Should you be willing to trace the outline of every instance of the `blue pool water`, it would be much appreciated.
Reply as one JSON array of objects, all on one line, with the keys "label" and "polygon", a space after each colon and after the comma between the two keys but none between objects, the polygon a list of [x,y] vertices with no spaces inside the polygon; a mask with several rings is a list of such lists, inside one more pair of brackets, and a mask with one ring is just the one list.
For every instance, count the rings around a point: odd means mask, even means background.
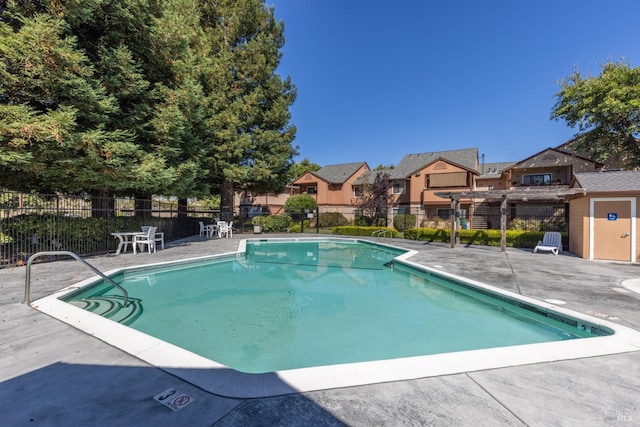
[{"label": "blue pool water", "polygon": [[333,240],[297,242],[279,240],[247,242],[246,256],[228,256],[217,260],[126,272],[112,277],[128,291],[131,303],[123,308],[121,293],[110,286],[100,283],[66,297],[65,301],[102,314],[136,329],[243,372],[259,373],[306,367],[398,358],[477,349],[573,339],[608,334],[605,330],[591,329],[578,322],[443,276],[394,261],[404,250],[362,242]]}]

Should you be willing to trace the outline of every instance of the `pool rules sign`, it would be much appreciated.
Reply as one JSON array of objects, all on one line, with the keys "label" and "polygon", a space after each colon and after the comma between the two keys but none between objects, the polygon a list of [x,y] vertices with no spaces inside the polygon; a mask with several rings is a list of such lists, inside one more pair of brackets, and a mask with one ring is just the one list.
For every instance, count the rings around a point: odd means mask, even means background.
[{"label": "pool rules sign", "polygon": [[170,388],[155,396],[154,395],[154,399],[163,405],[168,407],[174,411],[178,411],[180,410],[193,401],[193,398],[173,388]]}]

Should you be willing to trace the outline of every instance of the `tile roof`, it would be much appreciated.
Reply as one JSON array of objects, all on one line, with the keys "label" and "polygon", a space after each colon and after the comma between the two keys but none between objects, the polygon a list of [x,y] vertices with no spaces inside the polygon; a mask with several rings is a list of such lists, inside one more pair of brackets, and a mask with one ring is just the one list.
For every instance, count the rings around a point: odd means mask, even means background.
[{"label": "tile roof", "polygon": [[478,163],[478,148],[463,149],[423,153],[405,155],[401,161],[392,172],[391,179],[405,178],[415,172],[432,163],[440,158],[468,169],[477,171]]},{"label": "tile roof", "polygon": [[574,178],[578,185],[588,192],[607,191],[640,191],[640,171],[635,171],[613,171],[601,172],[579,173],[574,174]]},{"label": "tile roof", "polygon": [[357,162],[353,163],[340,164],[332,165],[328,165],[313,173],[313,174],[330,183],[343,183],[363,166],[367,162]]}]

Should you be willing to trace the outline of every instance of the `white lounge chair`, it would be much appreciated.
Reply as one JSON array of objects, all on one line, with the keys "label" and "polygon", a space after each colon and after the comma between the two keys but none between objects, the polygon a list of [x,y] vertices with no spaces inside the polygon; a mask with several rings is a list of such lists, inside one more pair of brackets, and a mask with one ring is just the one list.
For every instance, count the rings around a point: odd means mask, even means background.
[{"label": "white lounge chair", "polygon": [[542,241],[538,241],[537,245],[533,251],[535,253],[539,251],[549,251],[556,255],[560,252],[562,252],[562,237],[560,232],[545,232],[544,236]]}]

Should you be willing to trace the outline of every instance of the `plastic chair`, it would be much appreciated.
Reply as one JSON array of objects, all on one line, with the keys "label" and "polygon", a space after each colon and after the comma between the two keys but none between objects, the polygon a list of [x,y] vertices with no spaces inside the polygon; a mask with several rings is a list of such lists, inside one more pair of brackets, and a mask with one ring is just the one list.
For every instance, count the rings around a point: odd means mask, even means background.
[{"label": "plastic chair", "polygon": [[155,235],[157,227],[150,226],[145,234],[134,235],[132,243],[134,254],[136,254],[137,249],[138,245],[142,246],[147,245],[149,254],[152,254],[152,248],[154,253],[156,252]]},{"label": "plastic chair", "polygon": [[[154,239],[157,247],[157,243],[161,243],[161,249],[165,250],[164,249],[164,232],[160,232],[156,231]],[[142,233],[143,232],[147,232],[148,230],[151,226],[141,226]]]},{"label": "plastic chair", "polygon": [[225,237],[230,237],[230,224],[225,221],[218,221],[217,226],[218,237],[220,238]]},{"label": "plastic chair", "polygon": [[533,251],[535,253],[540,250],[543,251],[549,251],[556,255],[560,252],[562,252],[562,237],[560,232],[546,232],[543,236],[543,240],[538,242],[536,246]]}]

